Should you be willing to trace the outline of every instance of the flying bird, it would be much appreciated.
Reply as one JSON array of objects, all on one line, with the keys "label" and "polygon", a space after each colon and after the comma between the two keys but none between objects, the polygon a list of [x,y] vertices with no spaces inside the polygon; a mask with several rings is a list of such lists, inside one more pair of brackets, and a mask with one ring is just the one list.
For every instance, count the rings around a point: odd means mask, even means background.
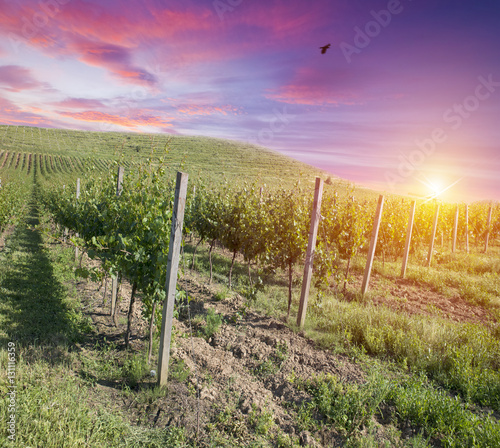
[{"label": "flying bird", "polygon": [[321,54],[325,54],[327,50],[331,47],[331,44],[328,44],[322,47],[318,47],[321,49]]}]

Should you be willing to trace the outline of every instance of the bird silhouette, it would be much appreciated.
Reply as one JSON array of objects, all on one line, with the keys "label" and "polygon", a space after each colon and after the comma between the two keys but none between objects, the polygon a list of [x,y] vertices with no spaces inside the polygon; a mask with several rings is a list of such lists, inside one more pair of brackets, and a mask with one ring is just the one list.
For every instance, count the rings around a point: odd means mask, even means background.
[{"label": "bird silhouette", "polygon": [[331,44],[328,44],[326,45],[318,48],[322,49],[321,50],[321,54],[325,54],[327,50],[331,47]]}]

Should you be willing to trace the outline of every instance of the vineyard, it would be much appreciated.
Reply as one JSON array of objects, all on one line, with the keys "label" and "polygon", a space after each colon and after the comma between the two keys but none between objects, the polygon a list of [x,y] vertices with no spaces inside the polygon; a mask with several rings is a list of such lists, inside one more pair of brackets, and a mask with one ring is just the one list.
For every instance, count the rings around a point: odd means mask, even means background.
[{"label": "vineyard", "polygon": [[[95,332],[96,347],[71,355],[83,383],[90,388],[120,380],[112,395],[125,398],[124,413],[158,413],[137,426],[149,428],[140,431],[122,428],[124,424],[97,413],[100,424],[111,428],[95,446],[235,446],[498,446],[500,442],[500,280],[500,205],[495,203],[452,204],[386,195],[381,217],[370,288],[363,294],[361,284],[373,232],[378,195],[258,148],[235,147],[223,140],[191,138],[185,141],[142,135],[94,133],[0,125],[0,230],[11,232],[26,225],[50,246],[57,247],[76,291],[93,291],[79,311],[77,305],[68,319],[68,328],[81,335]],[[175,315],[177,319],[168,388],[186,398],[182,411],[176,399],[156,388],[150,371],[155,369],[168,264],[176,170],[190,172],[185,208],[182,257]],[[304,328],[294,324],[309,238],[315,176],[325,179],[313,264],[312,283]],[[41,338],[28,326],[9,324],[7,305],[2,305],[3,342],[20,338],[29,359],[32,340]],[[8,258],[14,250],[3,254],[0,280],[6,292],[9,287]],[[113,284],[111,304],[107,302],[108,279]],[[413,206],[415,211],[407,246],[408,224]],[[402,273],[405,246],[409,248],[408,264]],[[213,363],[219,358],[233,373]]]}]

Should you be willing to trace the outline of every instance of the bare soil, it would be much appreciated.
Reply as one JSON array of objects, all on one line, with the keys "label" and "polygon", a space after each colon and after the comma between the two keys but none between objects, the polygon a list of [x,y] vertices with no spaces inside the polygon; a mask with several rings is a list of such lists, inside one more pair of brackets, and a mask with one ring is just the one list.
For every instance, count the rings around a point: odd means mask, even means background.
[{"label": "bare soil", "polygon": [[[428,288],[423,287],[410,280],[404,279],[394,279],[389,286],[380,275],[373,275],[370,282],[370,289],[378,292],[372,296],[373,304],[386,306],[397,312],[412,315],[421,315],[433,317],[440,317],[455,322],[482,324],[492,323],[496,320],[490,311],[481,306],[472,304],[460,297],[458,291],[450,297]],[[361,279],[354,283],[358,291],[361,286]]]},{"label": "bare soil", "polygon": [[[218,301],[215,294],[221,289],[216,284],[209,285],[204,277],[190,271],[179,283],[195,299],[190,303],[189,314],[186,308],[174,322],[175,328],[170,359],[175,363],[183,363],[190,370],[186,381],[169,380],[168,393],[154,400],[140,401],[129,394],[124,394],[119,383],[98,382],[95,393],[101,401],[122,411],[133,424],[155,428],[164,428],[172,425],[185,428],[191,436],[196,434],[202,446],[210,424],[238,439],[245,440],[249,437],[248,418],[252,413],[269,412],[279,430],[300,441],[303,446],[333,447],[342,445],[344,439],[334,428],[326,427],[320,432],[312,434],[301,430],[296,413],[297,406],[310,398],[291,384],[294,378],[306,379],[325,374],[332,374],[347,382],[362,383],[364,379],[363,369],[348,358],[317,347],[301,334],[294,333],[282,321],[250,311],[244,305],[244,298],[233,292],[226,300]],[[387,306],[399,312],[443,317],[458,322],[484,323],[492,320],[490,314],[481,307],[471,305],[459,297],[446,297],[434,291],[422,288],[405,279],[384,287],[384,279],[376,275],[372,279],[373,290],[383,290],[384,294],[375,294],[372,300],[374,304]],[[112,341],[123,347],[131,287],[125,282],[121,287],[118,318],[119,324],[115,327],[109,314],[109,280],[107,304],[103,304],[103,288],[100,284],[85,280],[77,283],[77,289],[84,305],[84,311],[92,318],[100,340]],[[143,352],[147,344],[148,324],[140,315],[141,301],[136,301],[131,349]],[[206,314],[209,307],[224,317],[224,322],[217,333],[207,339],[200,336],[200,320],[194,317]],[[374,423],[380,441],[387,440],[384,434],[392,423],[382,420]],[[152,377],[139,384],[136,388],[151,388],[156,380]],[[278,350],[287,354],[281,363],[275,363]],[[227,411],[233,417],[225,420],[219,417]]]},{"label": "bare soil", "polygon": [[[299,429],[294,407],[309,399],[307,394],[296,389],[290,382],[295,377],[306,379],[325,374],[333,374],[345,381],[360,383],[364,377],[361,367],[346,358],[315,347],[311,341],[292,331],[281,321],[246,310],[243,297],[235,294],[223,301],[217,301],[214,296],[218,289],[216,285],[206,285],[198,275],[191,273],[179,282],[195,300],[191,302],[190,317],[206,313],[211,307],[225,319],[217,334],[207,340],[197,334],[197,324],[190,325],[187,311],[174,321],[175,331],[170,358],[174,362],[183,361],[190,373],[186,382],[170,381],[167,394],[151,403],[140,403],[122,393],[119,384],[98,382],[96,394],[104,401],[125,413],[133,424],[162,428],[172,425],[186,428],[191,435],[197,433],[201,440],[205,437],[206,424],[216,422],[218,428],[242,439],[248,438],[248,430],[244,422],[250,413],[270,412],[274,422],[285,433],[297,437],[306,446],[342,446],[342,437],[332,428],[313,436]],[[82,299],[85,313],[91,317],[98,333],[97,338],[123,345],[131,287],[125,282],[121,287],[122,299],[119,303],[119,326],[115,327],[109,314],[109,299],[103,307],[103,288],[100,284],[86,280],[77,282],[77,289]],[[133,350],[142,351],[147,343],[148,324],[140,317],[139,300],[134,311],[134,329],[131,344]],[[286,359],[270,373],[263,369],[275,356],[278,347],[286,353]],[[221,423],[217,417],[229,408],[233,415],[230,423]],[[137,386],[148,387],[153,385],[154,378]]]},{"label": "bare soil", "polygon": [[457,294],[452,297],[447,297],[435,292],[403,281],[397,281],[395,286],[390,290],[391,295],[397,300],[375,300],[375,303],[382,303],[397,311],[401,311],[411,314],[420,314],[430,316],[439,316],[455,322],[460,322],[479,323],[484,324],[493,320],[491,312],[480,306],[470,304]]}]

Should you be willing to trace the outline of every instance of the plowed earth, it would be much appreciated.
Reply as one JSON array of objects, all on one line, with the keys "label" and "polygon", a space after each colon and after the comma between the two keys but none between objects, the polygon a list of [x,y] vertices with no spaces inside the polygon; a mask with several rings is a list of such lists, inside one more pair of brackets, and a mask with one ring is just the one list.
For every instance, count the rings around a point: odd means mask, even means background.
[{"label": "plowed earth", "polygon": [[[171,361],[184,363],[190,371],[187,381],[170,380],[167,394],[151,403],[139,403],[122,392],[120,383],[98,382],[96,394],[103,400],[125,412],[133,424],[161,428],[173,425],[185,428],[190,435],[197,434],[202,442],[206,434],[207,423],[215,424],[221,430],[243,440],[248,437],[248,429],[244,422],[252,412],[268,412],[282,432],[296,437],[303,446],[342,446],[343,437],[333,428],[324,428],[321,432],[311,434],[300,429],[296,412],[297,406],[311,398],[291,384],[292,378],[308,379],[323,374],[332,374],[347,382],[360,384],[364,378],[362,368],[347,358],[315,347],[313,343],[301,335],[293,332],[281,321],[249,311],[244,306],[244,299],[236,294],[223,301],[216,301],[217,285],[207,285],[205,278],[191,272],[179,282],[195,300],[191,301],[189,314],[185,310],[178,319],[174,320],[175,330],[171,352]],[[405,280],[396,282],[383,297],[373,297],[373,303],[387,306],[397,311],[413,314],[439,315],[455,321],[484,322],[491,320],[489,314],[481,307],[472,306],[457,296],[449,298],[430,290],[425,290]],[[120,295],[125,298],[119,303],[119,325],[115,328],[109,315],[109,302],[103,307],[103,289],[99,284],[86,280],[78,283],[77,288],[84,304],[84,310],[92,319],[96,328],[98,340],[112,341],[122,346],[131,287],[124,283]],[[217,334],[207,340],[199,335],[199,323],[194,316],[205,315],[210,307],[225,318]],[[147,323],[140,317],[140,301],[135,305],[132,350],[144,351],[148,333]],[[376,436],[383,443],[388,422],[375,422]],[[274,370],[266,371],[280,350],[286,354],[275,366]],[[149,378],[137,387],[152,387],[156,378]],[[229,409],[232,417],[226,422],[217,417]],[[372,280],[375,290],[382,279],[375,275]]]}]

